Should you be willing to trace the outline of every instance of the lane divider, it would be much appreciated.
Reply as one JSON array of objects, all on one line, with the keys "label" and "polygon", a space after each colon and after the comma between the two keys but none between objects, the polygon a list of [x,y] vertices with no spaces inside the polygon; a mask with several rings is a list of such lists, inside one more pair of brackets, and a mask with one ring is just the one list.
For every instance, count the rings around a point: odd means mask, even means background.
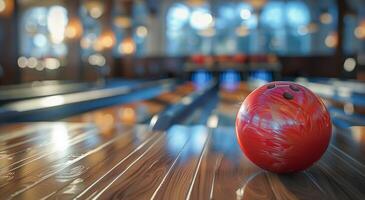
[{"label": "lane divider", "polygon": [[172,105],[160,113],[153,116],[150,122],[150,128],[154,131],[162,131],[166,130],[173,124],[183,119],[192,113],[193,110],[202,103],[203,103],[206,98],[213,92],[217,85],[216,80],[212,81],[203,88],[194,92],[191,94],[183,98],[177,103]]}]

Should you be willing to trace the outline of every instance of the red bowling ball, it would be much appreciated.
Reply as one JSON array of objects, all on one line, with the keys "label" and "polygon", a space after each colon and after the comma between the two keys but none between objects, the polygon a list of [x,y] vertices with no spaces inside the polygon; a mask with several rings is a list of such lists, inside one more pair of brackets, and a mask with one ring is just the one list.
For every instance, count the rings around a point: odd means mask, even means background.
[{"label": "red bowling ball", "polygon": [[266,170],[277,173],[290,173],[304,170],[320,159],[328,147],[331,135],[331,123],[330,116],[324,104],[319,97],[303,86],[290,82],[273,82],[258,88],[248,95],[242,104],[236,118],[236,132],[239,144],[243,152],[253,163]]}]

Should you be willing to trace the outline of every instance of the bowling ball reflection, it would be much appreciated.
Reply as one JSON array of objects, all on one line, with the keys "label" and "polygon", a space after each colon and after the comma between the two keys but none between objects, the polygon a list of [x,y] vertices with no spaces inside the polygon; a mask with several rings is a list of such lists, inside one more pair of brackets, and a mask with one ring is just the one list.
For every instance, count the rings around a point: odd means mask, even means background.
[{"label": "bowling ball reflection", "polygon": [[323,193],[323,191],[318,189],[315,184],[312,184],[312,180],[307,174],[303,172],[295,174],[285,175],[280,175],[262,171],[250,175],[236,192],[236,199],[242,200],[259,199],[274,199],[278,196],[283,197],[288,197],[285,199],[334,199],[329,197],[333,195]]}]

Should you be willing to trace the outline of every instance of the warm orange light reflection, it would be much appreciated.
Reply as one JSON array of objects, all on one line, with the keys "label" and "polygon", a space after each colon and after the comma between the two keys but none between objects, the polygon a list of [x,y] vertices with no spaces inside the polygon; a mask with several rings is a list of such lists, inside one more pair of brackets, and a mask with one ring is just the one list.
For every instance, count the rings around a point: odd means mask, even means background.
[{"label": "warm orange light reflection", "polygon": [[354,33],[355,36],[359,39],[365,39],[365,20],[363,20],[359,25],[359,26],[355,28]]},{"label": "warm orange light reflection", "polygon": [[103,50],[103,45],[100,39],[101,38],[99,38],[95,40],[93,44],[93,49],[98,52]]},{"label": "warm orange light reflection", "polygon": [[338,42],[338,36],[336,32],[332,32],[334,33],[330,33],[325,39],[325,45],[330,48],[335,48],[337,46]]},{"label": "warm orange light reflection", "polygon": [[107,134],[111,132],[111,130],[113,130],[115,122],[114,117],[112,114],[108,113],[100,112],[96,112],[98,113],[94,113],[93,120],[93,121],[101,131],[102,133]]},{"label": "warm orange light reflection", "polygon": [[205,2],[205,0],[187,0],[187,3],[192,6],[200,6],[204,4]]},{"label": "warm orange light reflection", "polygon": [[267,0],[249,0],[249,2],[252,6],[252,7],[256,9],[260,9],[266,4]]},{"label": "warm orange light reflection", "polygon": [[14,8],[14,0],[0,0],[0,17],[4,16],[5,17],[12,15]]},{"label": "warm orange light reflection", "polygon": [[115,36],[113,32],[109,30],[110,31],[104,31],[101,35],[99,39],[102,45],[103,49],[108,49],[112,48],[115,44],[116,41]]},{"label": "warm orange light reflection", "polygon": [[73,39],[78,38],[82,36],[83,30],[82,25],[79,19],[80,18],[71,18],[69,21],[65,31],[65,36],[70,39]]},{"label": "warm orange light reflection", "polygon": [[84,4],[84,6],[88,12],[91,17],[96,19],[101,17],[103,15],[104,11],[104,6],[102,2],[93,0],[91,1],[86,1]]},{"label": "warm orange light reflection", "polygon": [[121,122],[127,124],[133,124],[137,122],[137,115],[135,111],[132,107],[123,107],[119,109],[119,117]]},{"label": "warm orange light reflection", "polygon": [[329,13],[324,13],[320,15],[320,19],[321,23],[326,24],[331,24],[333,20],[333,18],[331,14]]},{"label": "warm orange light reflection", "polygon": [[127,54],[125,55],[133,54],[135,52],[136,48],[135,43],[132,38],[128,37],[129,38],[124,39],[120,44],[118,48],[118,51],[122,54]]},{"label": "warm orange light reflection", "polygon": [[248,30],[247,26],[242,25],[242,26],[237,27],[235,30],[236,35],[242,37],[244,37],[248,35],[249,33],[249,28]]},{"label": "warm orange light reflection", "polygon": [[365,128],[361,126],[355,126],[351,128],[352,132],[352,138],[357,142],[361,144],[364,144],[365,142]]},{"label": "warm orange light reflection", "polygon": [[213,37],[216,33],[215,29],[211,27],[210,27],[208,28],[207,28],[203,30],[199,31],[199,32],[198,34],[204,37]]},{"label": "warm orange light reflection", "polygon": [[115,18],[114,21],[114,25],[118,27],[119,28],[128,28],[130,27],[132,23],[131,24],[131,19],[129,17],[123,16],[119,16]]},{"label": "warm orange light reflection", "polygon": [[108,109],[108,108],[102,111],[97,111],[83,114],[80,116],[72,117],[74,118],[70,118],[66,121],[72,122],[76,122],[91,123],[96,125],[96,126],[99,130],[101,134],[106,135],[112,134],[114,129],[115,129],[116,122],[114,112],[115,114],[114,109]]}]

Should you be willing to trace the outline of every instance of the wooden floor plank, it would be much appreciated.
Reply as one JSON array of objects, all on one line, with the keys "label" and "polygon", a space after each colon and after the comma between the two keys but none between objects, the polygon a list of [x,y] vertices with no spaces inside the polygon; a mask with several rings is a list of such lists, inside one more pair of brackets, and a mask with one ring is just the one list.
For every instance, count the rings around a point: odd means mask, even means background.
[{"label": "wooden floor plank", "polygon": [[339,186],[346,196],[351,199],[360,199],[365,197],[365,174],[364,176],[365,170],[362,168],[357,168],[355,164],[354,166],[352,161],[345,159],[330,147],[327,152],[317,164],[314,168],[317,166],[323,175],[320,177],[328,176],[328,180],[327,184],[333,186],[332,193],[338,194],[339,193],[335,187],[335,186]]},{"label": "wooden floor plank", "polygon": [[245,184],[249,179],[251,175],[259,172],[263,171],[257,167],[250,162],[242,153],[236,140],[233,128],[226,128],[222,127],[216,129],[213,133],[213,139],[210,152],[217,157],[217,165],[212,168],[214,172],[214,183],[211,187],[211,197],[214,199],[235,199],[240,197]]},{"label": "wooden floor plank", "polygon": [[[265,172],[255,166],[249,161],[243,155],[240,151],[237,143],[228,145],[230,142],[235,141],[234,129],[230,128],[223,129],[218,127],[216,134],[217,141],[221,144],[225,144],[222,135],[227,139],[227,144],[218,149],[222,152],[215,153],[215,159],[212,160],[217,163],[209,170],[205,170],[201,172],[204,173],[214,170],[214,173],[210,172],[211,180],[214,181],[212,189],[205,189],[210,191],[210,198],[219,199],[229,198],[242,199],[272,199],[299,199],[324,198],[325,196],[323,192],[304,172],[293,175],[279,175]],[[212,154],[209,159],[212,159]],[[214,152],[213,150],[209,152]]]},{"label": "wooden floor plank", "polygon": [[185,145],[189,138],[188,132],[184,131],[177,132],[175,131],[169,131],[165,136],[164,132],[162,139],[152,145],[141,154],[131,157],[130,162],[127,164],[119,166],[112,172],[110,173],[115,175],[113,176],[105,177],[98,185],[101,187],[93,187],[89,194],[80,197],[84,198],[92,196],[93,198],[97,197],[103,199],[109,198],[128,199],[134,199],[138,196],[151,196],[154,190],[164,175],[173,164],[176,157],[178,157],[181,150]]},{"label": "wooden floor plank", "polygon": [[160,94],[160,95],[150,99],[134,102],[127,104],[117,105],[103,108],[91,111],[67,118],[62,120],[69,122],[75,122],[90,123],[94,124],[99,128],[102,133],[108,133],[112,132],[115,126],[122,125],[132,125],[142,123],[148,123],[150,119],[156,114],[160,112],[165,108],[175,103],[180,100],[185,96],[189,94],[195,90],[191,83],[187,83],[178,86],[174,91],[167,92]]},{"label": "wooden floor plank", "polygon": [[62,122],[51,122],[53,123],[45,122],[39,122],[37,123],[22,123],[14,125],[7,125],[10,127],[17,127],[13,130],[12,128],[8,129],[7,126],[3,126],[0,130],[0,152],[5,150],[5,149],[9,148],[10,145],[13,145],[19,142],[22,142],[26,140],[41,136],[45,133],[47,133],[51,131],[54,126],[61,125],[66,126],[66,128],[70,130],[81,129],[85,127],[85,123],[70,123],[66,124]]},{"label": "wooden floor plank", "polygon": [[[4,173],[8,174],[12,174],[12,178],[6,182],[2,182],[0,187],[0,191],[6,190],[8,188],[15,190],[20,187],[22,187],[30,182],[35,182],[39,177],[46,176],[60,170],[79,158],[83,156],[89,152],[93,149],[97,148],[98,145],[102,145],[109,142],[111,140],[116,137],[120,137],[121,134],[117,133],[112,136],[107,136],[103,137],[97,134],[97,130],[92,128],[93,133],[87,131],[83,133],[81,140],[71,142],[66,138],[62,141],[58,141],[66,146],[57,146],[53,149],[49,149],[48,153],[43,154],[30,160],[28,160],[20,165],[10,168],[5,169]],[[83,137],[89,138],[84,141]],[[7,185],[11,183],[14,185]],[[89,136],[85,136],[89,134]]]},{"label": "wooden floor plank", "polygon": [[[144,129],[142,133],[139,134],[142,136],[136,139],[134,131],[122,134],[118,137],[114,138],[107,143],[104,143],[84,154],[85,156],[79,158],[74,162],[59,170],[55,173],[48,175],[48,178],[44,180],[37,185],[23,192],[20,197],[22,198],[27,196],[31,196],[39,198],[49,197],[50,198],[72,198],[84,192],[90,186],[95,184],[100,179],[106,177],[105,174],[114,167],[113,163],[124,163],[125,159],[131,157],[139,151],[143,152],[144,148],[153,142],[158,138],[157,134],[153,137],[147,137],[150,133]],[[43,189],[47,186],[47,190]]]},{"label": "wooden floor plank", "polygon": [[[17,124],[12,124],[4,125],[0,126],[0,133],[1,137],[0,138],[1,144],[3,144],[8,140],[16,139],[18,137],[27,136],[27,135],[36,133],[41,130],[40,129],[41,124],[32,124],[32,126],[29,125],[31,124],[24,123],[21,123]],[[43,128],[48,128],[47,126],[43,126]]]},{"label": "wooden floor plank", "polygon": [[352,156],[352,151],[346,150],[346,145],[362,142],[346,137],[338,137],[334,140],[323,158],[316,164],[306,171],[290,175],[279,175],[263,171],[250,162],[241,152],[236,141],[233,127],[219,127],[210,131],[203,126],[175,126],[166,133],[153,133],[148,131],[148,127],[136,125],[133,129],[115,130],[113,135],[99,135],[98,139],[94,141],[85,140],[67,148],[67,153],[53,158],[55,154],[47,155],[48,159],[42,159],[27,163],[15,171],[13,178],[8,179],[2,178],[0,192],[5,199],[12,197],[17,199],[44,198],[54,199],[89,198],[148,199],[152,197],[156,199],[361,199],[365,196],[363,183],[365,182],[364,167],[362,161]]},{"label": "wooden floor plank", "polygon": [[[61,136],[67,137],[67,140],[71,143],[74,141],[79,140],[83,133],[89,130],[95,130],[94,126],[85,125],[82,127],[71,127],[64,124],[53,124],[48,126],[50,129],[41,129],[41,131],[37,131],[37,134],[32,136],[28,136],[28,138],[23,137],[19,138],[19,142],[13,143],[8,143],[7,148],[3,148],[2,154],[7,155],[0,159],[0,169],[4,167],[8,167],[11,165],[15,165],[20,162],[25,162],[25,161],[43,154],[47,153],[59,144],[58,143]],[[8,163],[9,165],[3,165],[3,160],[8,161],[12,161]],[[26,157],[22,156],[26,154]]]},{"label": "wooden floor plank", "polygon": [[214,186],[215,180],[216,171],[222,159],[223,154],[216,154],[210,151],[211,149],[212,142],[214,133],[210,129],[210,137],[207,141],[206,147],[206,151],[204,152],[203,152],[200,166],[196,169],[198,170],[194,184],[192,186],[191,192],[189,198],[192,199],[212,199],[212,191],[213,193],[212,187]]},{"label": "wooden floor plank", "polygon": [[28,156],[26,151],[21,151],[24,152],[19,154],[13,159],[17,162],[11,162],[3,168],[1,170],[2,173],[12,173],[16,174],[19,172],[23,173],[32,169],[44,166],[53,162],[63,162],[62,158],[64,158],[71,155],[71,151],[65,155],[63,154],[68,151],[63,150],[72,150],[72,148],[77,148],[83,145],[84,142],[98,136],[97,135],[97,129],[90,129],[78,135],[74,138],[68,140],[67,136],[67,132],[62,135],[56,137],[64,137],[60,142],[38,152],[38,151],[34,152],[36,153],[30,152],[31,155]]},{"label": "wooden floor plank", "polygon": [[210,137],[209,131],[206,127],[202,126],[193,126],[187,130],[190,135],[190,139],[188,143],[184,148],[181,156],[174,167],[171,172],[161,184],[159,188],[154,193],[153,199],[189,199],[194,185],[197,180],[197,175],[201,165],[202,158],[207,150],[207,145]]},{"label": "wooden floor plank", "polygon": [[364,168],[365,166],[365,156],[364,158],[365,152],[365,128],[357,127],[349,127],[351,128],[343,129],[335,128],[334,130],[334,134],[332,138],[332,145],[335,149],[337,151],[345,156],[349,157],[349,159],[355,160],[361,164]]},{"label": "wooden floor plank", "polygon": [[[166,132],[150,132],[147,126],[124,126],[115,121],[114,127],[106,131],[99,129],[86,128],[81,125],[72,131],[71,124],[65,124],[69,143],[61,150],[53,151],[49,136],[52,124],[44,125],[32,129],[26,124],[12,129],[4,127],[0,130],[13,130],[17,133],[13,136],[7,132],[2,132],[0,136],[5,135],[5,140],[0,142],[0,189],[1,199],[69,199],[76,198],[83,199],[90,198],[107,199],[111,198],[122,199],[307,199],[365,199],[365,160],[364,156],[365,132],[363,127],[354,127],[347,129],[335,129],[331,144],[322,159],[306,171],[288,175],[281,175],[270,173],[258,168],[245,157],[238,146],[233,125],[209,129],[203,126],[175,126]],[[218,109],[218,113],[226,113],[227,121],[235,120],[229,106]],[[9,160],[10,155],[15,158]]]}]

